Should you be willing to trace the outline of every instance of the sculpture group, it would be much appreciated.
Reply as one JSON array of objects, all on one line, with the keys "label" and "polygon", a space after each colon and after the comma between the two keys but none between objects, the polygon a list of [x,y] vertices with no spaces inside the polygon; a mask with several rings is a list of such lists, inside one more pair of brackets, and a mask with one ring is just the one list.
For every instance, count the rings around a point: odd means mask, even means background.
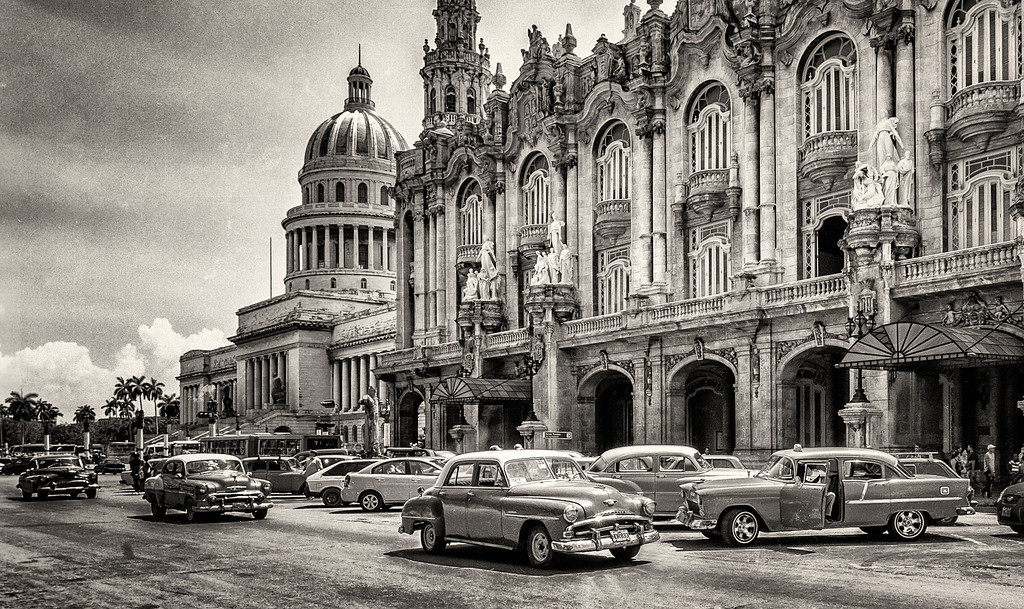
[{"label": "sculpture group", "polygon": [[496,266],[493,241],[485,241],[482,245],[478,259],[480,271],[470,270],[468,274],[463,288],[462,301],[485,300],[498,300],[500,291],[499,286],[499,276]]},{"label": "sculpture group", "polygon": [[574,264],[574,257],[562,239],[561,233],[565,223],[553,218],[548,227],[548,236],[551,246],[545,251],[538,252],[533,272],[529,285],[563,284],[574,285],[575,281]]},{"label": "sculpture group", "polygon": [[895,116],[882,120],[876,127],[871,144],[875,154],[875,165],[858,161],[853,176],[852,206],[854,210],[875,208],[885,205],[913,208],[914,190],[914,163],[910,151],[905,148],[897,129],[899,121]]}]

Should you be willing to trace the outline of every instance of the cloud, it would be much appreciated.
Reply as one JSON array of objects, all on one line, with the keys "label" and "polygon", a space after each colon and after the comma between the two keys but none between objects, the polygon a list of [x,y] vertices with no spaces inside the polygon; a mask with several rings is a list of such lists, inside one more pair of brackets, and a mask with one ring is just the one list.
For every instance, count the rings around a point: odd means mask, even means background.
[{"label": "cloud", "polygon": [[99,413],[102,406],[112,395],[116,377],[143,375],[163,381],[167,393],[177,393],[178,357],[189,349],[210,349],[228,345],[225,333],[215,329],[205,329],[187,336],[177,333],[167,319],[157,318],[149,325],[140,325],[138,329],[139,344],[126,344],[113,355],[114,368],[108,369],[94,363],[88,347],[72,342],[56,341],[6,354],[0,349],[0,388],[5,398],[12,391],[39,394],[40,398],[53,403],[64,413],[64,421],[70,421],[77,406],[90,403]]}]

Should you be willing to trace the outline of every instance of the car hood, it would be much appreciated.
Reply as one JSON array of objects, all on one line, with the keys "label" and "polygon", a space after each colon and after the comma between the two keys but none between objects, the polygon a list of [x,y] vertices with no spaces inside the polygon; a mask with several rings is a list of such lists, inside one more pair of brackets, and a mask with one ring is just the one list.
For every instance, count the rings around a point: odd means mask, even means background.
[{"label": "car hood", "polygon": [[65,477],[74,477],[78,475],[86,475],[87,473],[85,469],[76,467],[63,467],[59,468],[43,468],[26,471],[22,476],[42,476]]},{"label": "car hood", "polygon": [[[631,500],[614,488],[605,484],[583,481],[559,481],[542,481],[518,485],[510,489],[508,496],[554,499],[571,501],[596,511],[601,511],[603,505],[632,510],[633,506]],[[610,506],[607,503],[608,499],[615,502]]]},{"label": "car hood", "polygon": [[709,478],[703,481],[690,481],[696,490],[702,494],[725,492],[736,490],[773,489],[781,486],[781,482],[760,477],[752,476],[753,477],[731,478]]},{"label": "car hood", "polygon": [[187,480],[196,481],[209,482],[219,486],[238,486],[243,485],[247,486],[251,483],[260,479],[240,473],[221,471],[209,472],[198,474],[190,474]]}]

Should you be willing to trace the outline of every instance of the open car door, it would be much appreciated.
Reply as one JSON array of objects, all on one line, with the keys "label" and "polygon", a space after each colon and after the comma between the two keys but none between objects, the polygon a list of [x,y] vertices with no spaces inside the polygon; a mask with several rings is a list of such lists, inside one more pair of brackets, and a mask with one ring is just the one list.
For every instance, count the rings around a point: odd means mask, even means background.
[{"label": "open car door", "polygon": [[785,484],[780,495],[780,522],[785,529],[822,529],[824,525],[827,499],[828,467],[828,460],[820,461],[805,461],[798,463],[796,475],[792,481]]}]

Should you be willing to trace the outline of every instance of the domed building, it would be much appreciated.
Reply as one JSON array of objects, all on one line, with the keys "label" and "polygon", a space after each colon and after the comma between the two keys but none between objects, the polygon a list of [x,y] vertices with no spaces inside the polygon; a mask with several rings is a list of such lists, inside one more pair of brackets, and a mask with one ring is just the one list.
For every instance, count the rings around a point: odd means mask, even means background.
[{"label": "domed building", "polygon": [[[359,398],[374,392],[385,409],[392,391],[372,375],[378,353],[394,350],[396,270],[393,188],[396,174],[395,155],[408,147],[394,127],[375,112],[370,74],[360,63],[348,75],[348,93],[343,110],[316,127],[305,149],[298,177],[302,203],[287,210],[284,220],[286,269],[284,294],[239,309],[238,326],[232,346],[210,351],[191,351],[181,356],[180,391],[182,398],[181,421],[185,433],[202,436],[208,422],[197,413],[216,411],[220,433],[290,432],[296,435],[333,434],[349,445],[362,445],[368,435],[365,413]],[[387,428],[379,428],[376,437],[387,437]]]}]

